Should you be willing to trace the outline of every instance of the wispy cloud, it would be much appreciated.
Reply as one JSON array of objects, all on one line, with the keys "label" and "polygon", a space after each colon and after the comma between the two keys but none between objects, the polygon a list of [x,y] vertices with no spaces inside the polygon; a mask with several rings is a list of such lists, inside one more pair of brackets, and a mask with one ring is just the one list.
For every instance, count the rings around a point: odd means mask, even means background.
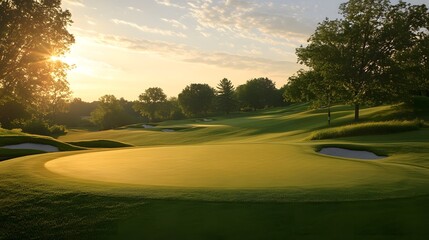
[{"label": "wispy cloud", "polygon": [[84,5],[83,0],[64,0],[64,2],[74,6],[83,7],[85,7],[85,3]]},{"label": "wispy cloud", "polygon": [[220,32],[231,32],[243,38],[246,38],[261,42],[266,42],[272,44],[279,44],[284,45],[290,43],[296,46],[299,43],[305,42],[309,35],[313,30],[311,26],[304,21],[299,13],[303,10],[299,6],[269,2],[255,1],[231,0],[222,1],[202,0],[190,0],[188,4],[192,17],[204,28],[214,29]]},{"label": "wispy cloud", "polygon": [[155,0],[155,2],[161,5],[167,6],[169,7],[173,7],[183,9],[185,9],[185,7],[171,2],[170,0]]},{"label": "wispy cloud", "polygon": [[152,41],[144,39],[132,39],[127,37],[114,35],[109,35],[81,30],[79,34],[84,34],[100,44],[107,45],[113,47],[117,47],[135,52],[142,52],[153,53],[174,58],[181,61],[195,63],[205,64],[223,68],[253,70],[257,69],[269,73],[281,75],[285,77],[292,75],[299,67],[295,62],[287,61],[279,61],[258,57],[238,55],[222,52],[209,52],[194,48],[187,45],[171,43],[160,41]]},{"label": "wispy cloud", "polygon": [[144,11],[140,9],[135,7],[129,6],[131,7],[128,7],[129,10],[138,12],[142,13]]},{"label": "wispy cloud", "polygon": [[119,25],[125,25],[136,29],[143,32],[158,34],[166,36],[173,36],[182,38],[186,38],[186,35],[182,33],[168,30],[164,30],[156,28],[149,27],[144,25],[139,25],[135,23],[122,20],[118,19],[112,19],[112,22]]},{"label": "wispy cloud", "polygon": [[188,27],[182,23],[174,19],[171,19],[161,18],[161,20],[170,24],[174,27],[176,28],[180,28],[185,30],[189,28]]}]

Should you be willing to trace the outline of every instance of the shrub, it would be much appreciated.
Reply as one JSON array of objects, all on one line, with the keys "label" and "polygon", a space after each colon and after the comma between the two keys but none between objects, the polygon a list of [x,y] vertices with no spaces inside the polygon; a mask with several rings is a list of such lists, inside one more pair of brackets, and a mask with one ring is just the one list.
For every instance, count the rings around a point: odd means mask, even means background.
[{"label": "shrub", "polygon": [[49,126],[49,124],[45,121],[40,119],[32,118],[34,119],[26,120],[14,121],[13,125],[17,128],[21,128],[23,132],[33,134],[49,136],[58,136],[63,135],[68,132],[67,131],[64,125],[57,125]]},{"label": "shrub", "polygon": [[63,125],[52,125],[49,129],[51,137],[52,136],[58,136],[65,135],[67,132],[67,130],[65,126]]},{"label": "shrub", "polygon": [[423,122],[419,120],[409,121],[401,121],[393,120],[395,121],[373,122],[361,123],[332,128],[324,129],[313,132],[309,139],[313,140],[317,140],[334,138],[345,137],[357,136],[368,135],[387,134],[394,133],[416,130],[423,126]]},{"label": "shrub", "polygon": [[29,119],[31,120],[21,121],[17,123],[17,127],[19,127],[21,128],[23,132],[32,134],[45,135],[50,135],[49,125],[44,121],[37,119]]}]

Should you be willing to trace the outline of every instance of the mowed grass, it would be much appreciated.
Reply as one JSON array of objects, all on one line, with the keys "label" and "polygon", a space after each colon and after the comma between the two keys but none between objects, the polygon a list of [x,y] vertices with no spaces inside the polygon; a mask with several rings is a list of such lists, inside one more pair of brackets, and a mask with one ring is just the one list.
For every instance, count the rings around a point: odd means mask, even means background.
[{"label": "mowed grass", "polygon": [[[162,128],[177,127],[175,132],[150,131],[143,129],[123,129],[98,132],[74,131],[58,140],[67,142],[106,139],[134,145],[140,148],[117,150],[95,150],[46,154],[15,159],[0,163],[0,226],[7,226],[0,233],[0,239],[62,239],[66,238],[85,239],[372,239],[425,239],[429,234],[426,222],[429,216],[429,160],[429,129],[392,134],[345,137],[315,141],[306,140],[312,132],[327,127],[325,110],[308,111],[306,105],[295,105],[288,108],[217,117],[211,123],[191,120],[163,122],[156,127]],[[363,161],[323,156],[314,151],[326,145],[344,146],[381,151],[390,157],[380,161]],[[337,106],[333,115],[335,127],[352,123],[353,111],[349,106]],[[389,118],[396,108],[383,106],[361,110],[363,119],[369,120],[383,112],[389,112]],[[66,168],[60,164],[71,164],[75,171],[62,172],[46,170],[52,164],[61,171]]]}]

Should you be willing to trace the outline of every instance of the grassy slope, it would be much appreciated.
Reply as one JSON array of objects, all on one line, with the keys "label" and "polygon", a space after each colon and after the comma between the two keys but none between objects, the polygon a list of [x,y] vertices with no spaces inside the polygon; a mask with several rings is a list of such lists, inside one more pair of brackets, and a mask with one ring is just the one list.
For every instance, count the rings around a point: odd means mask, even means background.
[{"label": "grassy slope", "polygon": [[[103,238],[110,237],[122,239],[135,235],[149,239],[235,239],[239,238],[254,239],[283,239],[287,236],[311,239],[325,235],[327,239],[343,239],[355,234],[355,239],[393,239],[397,238],[422,239],[429,234],[424,222],[429,216],[429,198],[425,196],[406,199],[397,199],[374,201],[343,202],[344,196],[335,191],[327,193],[333,202],[303,203],[270,203],[268,198],[262,200],[266,203],[214,202],[200,202],[169,200],[150,200],[151,196],[177,199],[178,195],[170,195],[170,188],[160,192],[141,192],[138,188],[126,192],[123,185],[83,182],[79,180],[73,180],[45,171],[43,164],[50,158],[73,153],[58,153],[40,156],[22,158],[0,163],[0,208],[1,212],[0,223],[6,230],[0,232],[0,238],[30,238],[38,235],[44,238]],[[415,195],[424,194],[427,184],[423,179],[429,164],[427,160],[429,153],[429,129],[382,136],[364,136],[309,142],[304,140],[312,130],[319,129],[326,125],[326,114],[322,111],[303,111],[306,106],[295,106],[291,108],[265,111],[236,118],[221,117],[212,122],[179,121],[162,123],[160,127],[184,127],[188,129],[170,133],[137,129],[127,129],[98,132],[75,132],[59,139],[65,141],[74,141],[98,139],[108,139],[140,146],[204,144],[273,143],[304,150],[304,155],[313,156],[312,149],[325,144],[348,144],[379,149],[392,156],[384,163],[376,163],[380,169],[402,169],[397,171],[400,176],[390,176],[398,182],[390,187],[400,190],[408,184],[415,186],[414,190],[405,190],[408,194],[414,191]],[[352,120],[352,110],[346,107],[338,107],[333,115],[335,123],[340,125]],[[362,110],[362,118],[371,118],[381,112],[392,111],[388,106]],[[210,195],[213,200],[224,198],[226,193],[209,191],[201,194]],[[180,192],[179,198],[190,199],[189,192]],[[366,191],[373,186],[369,185],[355,191]],[[239,194],[241,201],[249,196]],[[334,162],[343,160],[329,158]]]}]

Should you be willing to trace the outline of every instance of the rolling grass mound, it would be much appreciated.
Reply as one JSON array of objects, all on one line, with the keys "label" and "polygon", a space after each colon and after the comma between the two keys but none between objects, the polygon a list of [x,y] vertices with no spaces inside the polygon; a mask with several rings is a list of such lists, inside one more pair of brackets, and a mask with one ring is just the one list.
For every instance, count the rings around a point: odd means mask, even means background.
[{"label": "rolling grass mound", "polygon": [[56,147],[61,151],[71,151],[82,150],[87,149],[81,147],[62,142],[49,137],[34,135],[25,134],[17,131],[0,129],[0,160],[4,160],[30,155],[46,153],[47,152],[37,150],[25,149],[9,149],[1,148],[3,146],[20,144],[25,143],[30,143],[50,145]]},{"label": "rolling grass mound", "polygon": [[68,151],[81,150],[85,149],[83,148],[66,143],[59,141],[49,137],[44,137],[36,135],[5,135],[0,137],[0,147],[2,146],[19,144],[26,143],[31,143],[44,144],[53,146],[57,147],[60,151]]},{"label": "rolling grass mound", "polygon": [[420,121],[399,121],[393,120],[395,121],[375,122],[371,122],[361,123],[332,128],[328,128],[316,131],[311,134],[309,138],[311,140],[331,139],[333,138],[348,137],[370,135],[377,135],[397,133],[408,131],[418,130],[424,124]]},{"label": "rolling grass mound", "polygon": [[87,148],[116,148],[131,147],[134,145],[127,144],[122,142],[110,140],[88,140],[87,141],[83,141],[69,142],[66,143],[76,146]]}]

